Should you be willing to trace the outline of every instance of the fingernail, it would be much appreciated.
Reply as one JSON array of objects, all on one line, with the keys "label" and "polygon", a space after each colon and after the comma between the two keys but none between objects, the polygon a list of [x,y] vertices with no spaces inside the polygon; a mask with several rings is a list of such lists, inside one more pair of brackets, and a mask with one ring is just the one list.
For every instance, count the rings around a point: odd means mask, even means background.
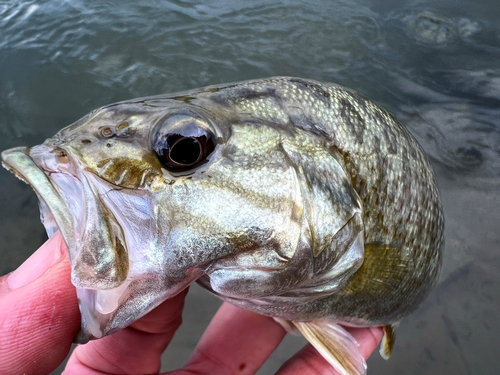
[{"label": "fingernail", "polygon": [[57,232],[34,253],[20,266],[8,276],[7,280],[8,288],[11,290],[17,289],[30,283],[42,275],[62,258],[62,243],[63,239],[59,232]]}]

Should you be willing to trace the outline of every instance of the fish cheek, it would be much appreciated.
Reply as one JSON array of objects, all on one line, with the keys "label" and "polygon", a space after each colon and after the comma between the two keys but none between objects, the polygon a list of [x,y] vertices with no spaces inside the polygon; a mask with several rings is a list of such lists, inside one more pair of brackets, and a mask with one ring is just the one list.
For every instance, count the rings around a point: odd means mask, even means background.
[{"label": "fish cheek", "polygon": [[133,189],[139,189],[154,185],[158,186],[157,182],[165,182],[162,170],[162,165],[155,153],[149,149],[149,146],[144,139],[138,136],[125,139],[115,137],[108,139],[97,139],[94,135],[92,143],[87,143],[83,141],[90,142],[90,139],[83,137],[78,138],[69,143],[67,147],[74,158],[79,160],[83,168],[110,183],[124,188]]},{"label": "fish cheek", "polygon": [[139,160],[123,157],[124,158],[109,159],[105,159],[97,163],[98,176],[116,185],[126,188],[137,189],[151,183],[155,176],[159,174],[157,169],[152,166],[149,162],[143,159]]}]

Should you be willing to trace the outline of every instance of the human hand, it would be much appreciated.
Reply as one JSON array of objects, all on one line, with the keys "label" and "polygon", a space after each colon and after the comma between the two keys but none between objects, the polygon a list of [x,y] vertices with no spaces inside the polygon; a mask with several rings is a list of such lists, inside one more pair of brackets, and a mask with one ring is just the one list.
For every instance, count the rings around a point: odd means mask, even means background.
[{"label": "human hand", "polygon": [[[0,278],[0,374],[48,374],[62,362],[69,352],[72,341],[80,327],[80,316],[75,289],[70,280],[70,267],[66,247],[58,232],[14,272]],[[102,374],[154,374],[159,372],[161,356],[181,322],[181,316],[186,290],[158,307],[128,327],[107,337],[78,346],[73,352],[66,367],[65,374],[93,375]],[[184,368],[167,373],[171,375],[206,374],[254,374],[275,349],[285,335],[283,328],[272,319],[224,303],[214,317]],[[336,374],[333,369],[312,346],[307,345],[281,367],[277,374]],[[360,344],[361,353],[366,358],[374,351],[382,337],[381,328],[346,328]]]}]

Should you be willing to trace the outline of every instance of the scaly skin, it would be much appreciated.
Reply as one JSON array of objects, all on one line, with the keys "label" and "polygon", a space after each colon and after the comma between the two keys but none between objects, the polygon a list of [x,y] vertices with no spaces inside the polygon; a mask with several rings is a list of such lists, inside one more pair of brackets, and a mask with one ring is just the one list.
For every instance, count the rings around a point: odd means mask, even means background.
[{"label": "scaly skin", "polygon": [[[325,146],[337,149],[352,180],[352,184],[362,202],[365,244],[380,244],[395,250],[387,252],[373,245],[370,255],[379,259],[356,273],[343,289],[331,296],[297,307],[298,313],[304,321],[319,315],[333,315],[344,321],[358,323],[365,321],[370,324],[396,322],[414,310],[425,297],[435,283],[441,265],[441,251],[444,239],[444,219],[432,168],[423,150],[414,138],[392,115],[354,92],[337,85],[292,78],[278,78],[248,83],[227,89],[223,89],[212,95],[211,100],[233,108],[239,121],[249,121],[271,123],[292,131],[297,127],[324,139]],[[276,307],[257,308],[262,313],[276,315]]]},{"label": "scaly skin", "polygon": [[[373,325],[394,323],[417,308],[435,283],[440,266],[443,241],[443,216],[431,167],[423,151],[409,132],[384,110],[355,93],[337,85],[293,78],[280,77],[198,89],[181,93],[131,100],[103,107],[66,128],[40,146],[30,149],[12,149],[1,154],[7,167],[23,177],[24,164],[41,167],[64,201],[47,205],[72,212],[74,224],[60,220],[64,215],[45,212],[45,226],[61,225],[71,254],[73,281],[78,288],[83,318],[81,342],[107,334],[126,326],[197,279],[200,284],[230,302],[265,315],[296,321],[307,321],[323,317],[352,324]],[[215,134],[218,144],[205,163],[191,171],[172,173],[166,170],[150,144],[159,124],[175,115],[195,118]],[[39,175],[32,184],[39,194],[49,185]]]}]

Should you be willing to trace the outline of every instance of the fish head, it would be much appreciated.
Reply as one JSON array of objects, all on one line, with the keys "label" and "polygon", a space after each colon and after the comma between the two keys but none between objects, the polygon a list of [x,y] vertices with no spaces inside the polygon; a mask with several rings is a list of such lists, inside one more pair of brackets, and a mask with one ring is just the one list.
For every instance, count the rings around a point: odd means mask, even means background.
[{"label": "fish head", "polygon": [[[91,113],[38,146],[8,150],[2,153],[3,164],[33,187],[39,198],[42,220],[49,236],[60,229],[69,250],[72,282],[76,287],[82,316],[82,328],[77,339],[80,343],[112,333],[130,324],[198,279],[205,277],[211,290],[220,295],[238,299],[274,296],[294,289],[311,275],[314,265],[311,260],[333,243],[333,236],[361,211],[359,199],[350,184],[350,179],[338,155],[324,145],[324,141],[298,129],[290,129],[242,116],[206,100],[195,103],[170,97],[122,102],[104,107]],[[359,267],[363,255],[355,254],[349,263]],[[332,265],[335,258],[346,268],[339,255],[330,255]],[[358,224],[353,238],[363,231]],[[344,278],[353,272],[337,273]]]}]

